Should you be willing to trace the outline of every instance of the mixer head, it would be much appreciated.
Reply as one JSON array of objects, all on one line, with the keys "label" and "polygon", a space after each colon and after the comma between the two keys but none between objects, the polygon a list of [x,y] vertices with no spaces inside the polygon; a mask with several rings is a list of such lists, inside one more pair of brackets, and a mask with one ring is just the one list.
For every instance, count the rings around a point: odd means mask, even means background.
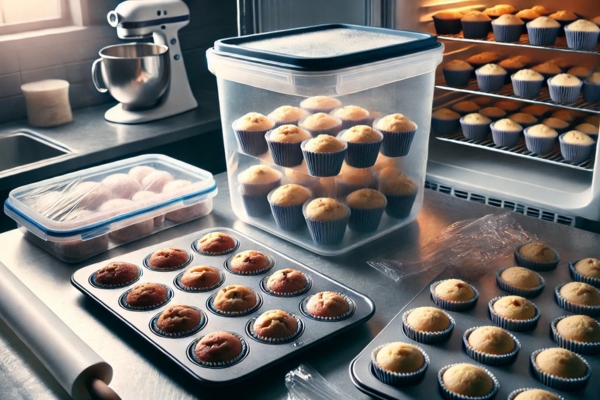
[{"label": "mixer head", "polygon": [[108,23],[113,27],[117,28],[117,34],[119,38],[126,39],[144,38],[150,36],[154,33],[167,29],[167,25],[176,24],[180,27],[186,25],[189,21],[189,10],[186,4],[180,0],[129,0],[121,3],[117,6],[115,10],[109,12],[107,16]]}]

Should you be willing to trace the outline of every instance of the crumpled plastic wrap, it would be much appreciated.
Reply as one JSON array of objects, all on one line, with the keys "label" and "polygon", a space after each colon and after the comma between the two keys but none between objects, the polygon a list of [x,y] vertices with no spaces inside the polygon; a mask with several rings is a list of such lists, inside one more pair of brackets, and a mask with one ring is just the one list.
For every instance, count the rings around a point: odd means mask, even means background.
[{"label": "crumpled plastic wrap", "polygon": [[307,364],[300,364],[297,368],[287,373],[285,379],[285,384],[288,390],[288,400],[335,400],[346,399],[351,400],[353,398],[342,392],[332,385],[315,370]]},{"label": "crumpled plastic wrap", "polygon": [[397,282],[414,275],[419,274],[434,268],[454,268],[457,277],[467,280],[475,280],[493,268],[493,261],[511,254],[517,245],[537,240],[536,235],[525,231],[509,213],[495,215],[491,214],[480,218],[460,221],[449,226],[420,250],[421,261],[414,263],[405,263],[395,260],[371,260],[366,263]]}]

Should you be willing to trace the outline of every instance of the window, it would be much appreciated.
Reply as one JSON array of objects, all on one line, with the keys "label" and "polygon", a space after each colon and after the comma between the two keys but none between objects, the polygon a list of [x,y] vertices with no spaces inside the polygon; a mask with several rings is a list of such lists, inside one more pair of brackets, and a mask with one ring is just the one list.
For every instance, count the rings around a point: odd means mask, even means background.
[{"label": "window", "polygon": [[71,23],[68,0],[0,0],[0,34],[7,34],[55,27],[67,25]]}]

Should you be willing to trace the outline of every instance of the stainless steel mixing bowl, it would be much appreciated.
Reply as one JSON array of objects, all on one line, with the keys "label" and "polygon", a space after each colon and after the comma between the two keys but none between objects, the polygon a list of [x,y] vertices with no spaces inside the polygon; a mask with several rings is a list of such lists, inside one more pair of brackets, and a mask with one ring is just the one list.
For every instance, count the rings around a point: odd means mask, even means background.
[{"label": "stainless steel mixing bowl", "polygon": [[[145,109],[150,108],[157,104],[169,87],[170,79],[170,64],[168,47],[151,43],[131,43],[108,46],[101,49],[99,53],[101,57],[92,64],[92,75],[94,83],[98,91],[103,92],[107,91],[128,110]],[[105,87],[101,86],[98,75],[99,71]]]}]

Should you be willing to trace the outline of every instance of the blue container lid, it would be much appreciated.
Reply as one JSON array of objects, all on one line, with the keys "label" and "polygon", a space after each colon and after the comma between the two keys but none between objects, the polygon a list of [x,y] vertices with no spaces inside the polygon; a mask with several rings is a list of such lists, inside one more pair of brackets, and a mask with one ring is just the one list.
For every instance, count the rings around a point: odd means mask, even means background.
[{"label": "blue container lid", "polygon": [[301,71],[323,71],[350,67],[416,53],[442,46],[434,35],[411,31],[395,30],[346,24],[327,24],[224,39],[215,42],[214,49],[217,54],[243,60]]}]

